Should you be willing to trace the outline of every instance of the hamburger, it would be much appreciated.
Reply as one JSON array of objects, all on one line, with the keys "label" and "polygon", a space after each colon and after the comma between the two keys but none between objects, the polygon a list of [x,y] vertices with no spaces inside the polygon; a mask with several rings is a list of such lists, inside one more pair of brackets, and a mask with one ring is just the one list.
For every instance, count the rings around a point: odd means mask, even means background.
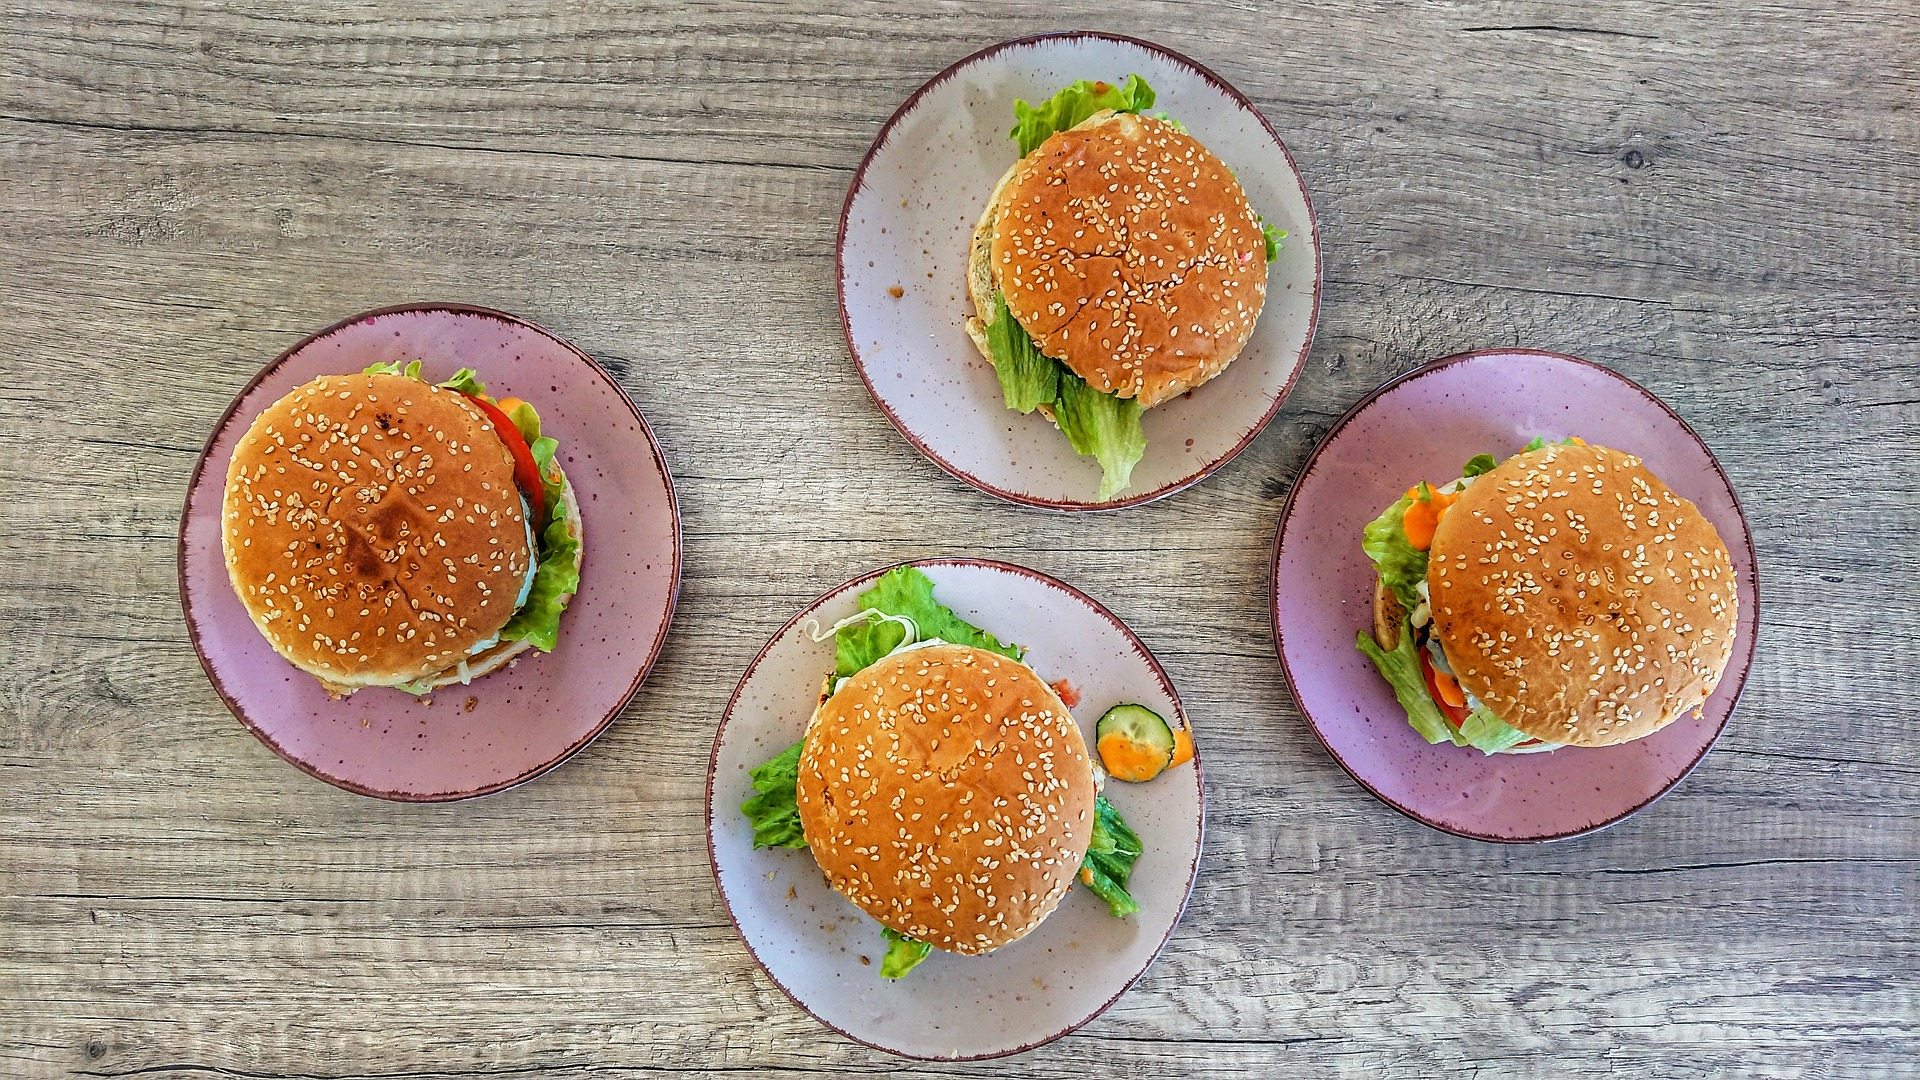
[{"label": "hamburger", "polygon": [[1710,522],[1630,454],[1574,439],[1550,445],[1539,439],[1503,463],[1484,453],[1468,462],[1461,477],[1438,487],[1419,483],[1365,528],[1363,546],[1377,568],[1372,629],[1356,642],[1391,685],[1413,728],[1429,742],[1474,747],[1486,754],[1543,753],[1569,746],[1606,747],[1646,737],[1701,706],[1720,681],[1731,656],[1739,608],[1730,552]]},{"label": "hamburger", "polygon": [[1017,100],[1013,133],[1021,155],[996,184],[972,238],[967,283],[974,310],[966,325],[971,339],[996,370],[1007,406],[1024,414],[1038,411],[1058,427],[1078,453],[1094,457],[1103,469],[1098,498],[1105,501],[1123,490],[1145,449],[1141,412],[1217,377],[1245,348],[1265,300],[1267,269],[1285,233],[1264,224],[1231,169],[1171,118],[1146,113],[1156,97],[1144,80],[1132,74],[1120,86],[1082,80],[1037,107]]},{"label": "hamburger", "polygon": [[1053,912],[1076,881],[1100,897],[1117,917],[1140,909],[1125,888],[1142,845],[1100,790],[1104,780],[1062,695],[1022,661],[1023,651],[960,619],[933,597],[931,579],[911,566],[892,569],[859,599],[864,610],[828,631],[836,638],[836,660],[801,741],[751,773],[755,793],[741,807],[754,826],[756,847],[807,848],[831,887],[880,924],[886,947],[880,974],[897,980],[935,949],[969,956],[987,953],[1025,937]]},{"label": "hamburger", "polygon": [[228,468],[222,519],[223,550],[231,584],[251,619],[274,650],[338,697],[369,687],[388,687],[418,695],[500,669],[530,648],[554,649],[560,618],[580,582],[582,524],[577,501],[532,405],[516,399],[493,400],[469,368],[436,385],[422,380],[420,361],[372,366],[358,375],[325,376],[304,384],[262,411],[239,441]]}]

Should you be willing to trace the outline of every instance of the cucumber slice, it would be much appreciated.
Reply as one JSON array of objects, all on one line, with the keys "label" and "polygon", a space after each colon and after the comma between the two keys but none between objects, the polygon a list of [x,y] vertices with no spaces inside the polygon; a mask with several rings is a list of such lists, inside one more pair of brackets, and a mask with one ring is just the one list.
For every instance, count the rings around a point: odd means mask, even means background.
[{"label": "cucumber slice", "polygon": [[1125,781],[1142,782],[1153,778],[1170,766],[1175,753],[1176,742],[1173,730],[1159,714],[1139,704],[1127,703],[1114,706],[1101,716],[1096,726],[1096,746],[1108,774]]}]

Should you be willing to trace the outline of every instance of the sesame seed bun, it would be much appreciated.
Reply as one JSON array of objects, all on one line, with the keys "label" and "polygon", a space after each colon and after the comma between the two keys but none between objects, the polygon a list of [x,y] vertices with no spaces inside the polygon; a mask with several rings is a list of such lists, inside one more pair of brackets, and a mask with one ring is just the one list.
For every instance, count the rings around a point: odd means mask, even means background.
[{"label": "sesame seed bun", "polygon": [[995,317],[994,292],[1004,292],[1011,313],[1045,354],[1059,359],[1096,389],[1152,406],[1216,377],[1244,349],[1265,300],[1267,267],[1261,222],[1232,171],[1199,142],[1165,120],[1108,110],[1048,139],[1003,175],[974,234],[968,287],[978,313],[968,330],[984,350],[984,328]]},{"label": "sesame seed bun", "polygon": [[1709,521],[1629,454],[1595,445],[1556,445],[1516,456],[1477,478],[1441,518],[1429,554],[1428,580],[1434,631],[1461,685],[1509,725],[1540,740],[1580,746],[1613,745],[1647,736],[1703,703],[1719,681],[1731,656],[1739,601],[1729,551]]},{"label": "sesame seed bun", "polygon": [[363,687],[407,683],[466,665],[487,670],[512,658],[469,652],[496,636],[516,610],[534,555],[511,455],[480,408],[458,393],[401,376],[360,374],[317,378],[266,408],[239,441],[230,462],[223,511],[223,546],[231,582],[251,618],[275,651],[340,695]]},{"label": "sesame seed bun", "polygon": [[797,806],[807,844],[833,887],[883,925],[950,952],[982,954],[1023,937],[1051,913],[1070,886],[1092,839],[1096,788],[1093,769],[1080,729],[1054,691],[1024,664],[968,646],[942,644],[895,653],[853,676],[819,707],[809,725],[799,766]]}]

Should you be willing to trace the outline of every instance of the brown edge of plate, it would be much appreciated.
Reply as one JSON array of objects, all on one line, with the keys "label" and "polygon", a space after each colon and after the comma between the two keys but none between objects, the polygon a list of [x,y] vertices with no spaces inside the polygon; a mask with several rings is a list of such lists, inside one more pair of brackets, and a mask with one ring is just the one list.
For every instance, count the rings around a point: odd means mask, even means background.
[{"label": "brown edge of plate", "polygon": [[1183,704],[1163,666],[1127,624],[1097,600],[1072,585],[1039,571],[999,560],[959,557],[938,557],[899,561],[856,575],[822,593],[798,611],[770,636],[744,671],[729,698],[716,732],[709,762],[705,794],[706,844],[716,890],[741,942],[758,967],[793,1004],[815,1020],[854,1043],[911,1060],[960,1062],[995,1059],[1024,1053],[1064,1037],[1103,1015],[1146,974],[1171,940],[1190,902],[1205,844],[1206,820],[1206,790],[1198,746],[1192,760],[1200,798],[1199,838],[1187,871],[1187,885],[1168,929],[1147,960],[1112,996],[1090,1013],[1044,1038],[1010,1049],[971,1055],[916,1055],[860,1038],[818,1016],[774,974],[746,937],[721,878],[713,838],[713,818],[720,743],[743,688],[774,645],[814,609],[851,588],[899,567],[975,566],[996,569],[1037,580],[1083,602],[1122,633],[1139,656],[1147,662],[1183,722],[1190,723]]},{"label": "brown edge of plate", "polygon": [[[854,174],[843,203],[835,239],[835,299],[848,351],[868,392],[887,420],[920,454],[957,480],[1014,504],[1062,512],[1098,512],[1120,510],[1156,501],[1199,483],[1239,457],[1279,413],[1306,364],[1318,326],[1324,265],[1318,221],[1305,179],[1283,138],[1253,102],[1210,68],[1175,50],[1140,38],[1095,31],[1065,31],[1022,36],[982,48],[949,65],[911,94],[884,122]],[[1047,42],[1087,39],[1119,42],[1137,46],[1190,69],[1253,116],[1267,132],[1288,163],[1307,209],[1309,237],[1314,254],[1314,281],[1305,337],[1292,371],[1266,414],[1227,452],[1190,475],[1148,492],[1103,503],[1045,499],[1001,489],[946,461],[905,425],[878,392],[854,341],[845,290],[845,241],[853,201],[863,187],[867,170],[897,124],[927,93],[971,64],[1013,48]]]},{"label": "brown edge of plate", "polygon": [[[567,339],[527,319],[487,307],[458,303],[421,302],[378,308],[352,315],[304,337],[261,368],[238,392],[210,431],[188,480],[176,541],[176,574],[180,604],[191,642],[210,683],[229,711],[259,741],[296,769],[339,789],[363,796],[404,803],[447,803],[476,798],[515,788],[561,765],[602,735],[637,693],[660,656],[676,610],[682,574],[682,528],[673,479],[653,430],[627,393],[598,362]],[[244,714],[215,672],[202,645],[199,626],[188,602],[186,584],[186,530],[193,499],[218,437],[234,419],[246,397],[291,356],[315,342],[355,324],[377,317],[418,312],[444,312],[488,318],[534,331],[569,350],[612,388],[633,414],[649,444],[655,464],[665,482],[668,506],[673,524],[673,562],[665,618],[634,681],[620,699],[588,734],[548,761],[507,781],[470,790],[424,794],[380,790],[333,776],[291,755]]]},{"label": "brown edge of plate", "polygon": [[1441,832],[1477,841],[1510,845],[1542,844],[1592,835],[1640,813],[1670,793],[1695,770],[1721,738],[1742,696],[1758,644],[1754,642],[1745,662],[1735,675],[1733,699],[1705,747],[1668,783],[1641,802],[1606,820],[1563,832],[1533,837],[1500,837],[1444,826],[1386,797],[1356,773],[1323,736],[1294,685],[1293,674],[1284,650],[1278,610],[1278,577],[1281,542],[1291,517],[1297,492],[1326,446],[1354,417],[1391,389],[1458,363],[1487,356],[1516,355],[1548,358],[1594,369],[1626,385],[1668,414],[1685,434],[1698,445],[1728,493],[1740,526],[1752,576],[1754,634],[1758,634],[1761,609],[1758,561],[1749,524],[1733,484],[1707,444],[1673,408],[1632,379],[1604,365],[1567,354],[1546,350],[1514,347],[1471,350],[1436,359],[1393,377],[1370,391],[1338,418],[1310,451],[1292,485],[1280,512],[1269,568],[1268,608],[1275,653],[1285,674],[1288,690],[1303,720],[1335,763],[1369,794],[1407,818]]}]

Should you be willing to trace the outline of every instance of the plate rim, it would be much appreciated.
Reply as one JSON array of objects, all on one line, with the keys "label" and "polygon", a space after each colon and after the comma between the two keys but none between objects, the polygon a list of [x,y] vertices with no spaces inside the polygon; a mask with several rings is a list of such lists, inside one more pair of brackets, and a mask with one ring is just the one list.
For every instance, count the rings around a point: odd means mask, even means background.
[{"label": "plate rim", "polygon": [[[1402,816],[1440,832],[1476,841],[1513,846],[1552,843],[1592,835],[1641,813],[1680,786],[1719,742],[1739,705],[1757,651],[1761,612],[1760,565],[1753,545],[1752,530],[1733,483],[1705,440],[1670,405],[1629,377],[1605,365],[1566,353],[1526,347],[1489,347],[1460,352],[1429,361],[1392,377],[1367,393],[1336,420],[1303,460],[1279,514],[1269,564],[1268,613],[1275,654],[1280,663],[1289,693],[1304,723],[1332,760],[1367,793]],[[1608,819],[1567,831],[1524,837],[1497,836],[1442,824],[1387,797],[1356,772],[1328,741],[1299,693],[1284,645],[1279,612],[1279,584],[1281,541],[1291,519],[1300,484],[1322,452],[1350,422],[1388,392],[1404,384],[1463,362],[1489,357],[1517,355],[1562,362],[1597,371],[1625,385],[1659,408],[1698,446],[1728,492],[1752,573],[1754,641],[1745,661],[1734,675],[1733,694],[1725,715],[1700,751],[1669,781],[1640,802]]]},{"label": "plate rim", "polygon": [[[1017,505],[1064,513],[1110,512],[1147,504],[1183,491],[1212,476],[1243,454],[1280,412],[1306,366],[1318,329],[1325,269],[1318,217],[1305,177],[1285,140],[1254,102],[1211,68],[1172,48],[1137,37],[1094,30],[1069,30],[1025,35],[985,46],[949,64],[908,96],[882,124],[855,171],[844,198],[835,235],[835,297],[847,350],[869,395],[891,425],[923,457],[954,478],[978,490]],[[1286,160],[1307,209],[1307,229],[1313,252],[1313,280],[1304,338],[1292,370],[1267,412],[1225,453],[1189,475],[1141,494],[1103,501],[1049,499],[1002,489],[944,459],[911,430],[880,394],[856,345],[846,293],[846,249],[849,219],[855,198],[864,189],[867,171],[900,120],[920,102],[921,98],[969,66],[1013,48],[1049,42],[1095,40],[1133,45],[1187,67],[1257,120]]]},{"label": "plate rim", "polygon": [[[212,687],[231,715],[261,743],[294,768],[331,786],[354,794],[396,803],[450,803],[483,797],[518,787],[562,765],[602,735],[635,696],[658,661],[676,613],[683,570],[682,524],[674,481],[657,438],[634,401],[604,367],[569,340],[528,319],[485,306],[454,302],[427,301],[385,306],[350,315],[303,337],[262,366],[237,392],[209,431],[186,483],[175,540],[177,597],[193,650]],[[293,356],[315,342],[362,322],[388,315],[442,313],[491,319],[527,329],[556,343],[580,360],[616,393],[638,422],[664,483],[672,529],[672,564],[664,619],[630,687],[588,733],[547,762],[504,781],[462,791],[422,793],[383,790],[332,775],[292,755],[245,714],[210,662],[187,590],[187,531],[194,498],[219,436],[228,429],[248,395]]]},{"label": "plate rim", "polygon": [[916,1054],[864,1039],[825,1019],[803,1002],[771,969],[748,938],[721,877],[715,841],[715,802],[721,742],[746,684],[774,646],[823,603],[854,585],[903,566],[924,567],[951,566],[982,567],[1028,577],[1056,588],[1081,601],[1116,628],[1139,650],[1183,721],[1191,724],[1184,704],[1163,665],[1132,629],[1106,606],[1078,588],[1045,572],[997,559],[960,556],[939,556],[901,560],[859,573],[821,592],[775,630],[749,662],[728,699],[717,725],[709,758],[703,808],[709,865],[722,906],[740,942],[759,969],[797,1008],[820,1024],[859,1045],[910,1060],[956,1062],[991,1060],[1025,1053],[1069,1035],[1104,1014],[1141,980],[1159,959],[1184,918],[1197,883],[1206,840],[1206,783],[1198,746],[1192,760],[1198,797],[1198,831],[1181,900],[1165,933],[1141,967],[1093,1011],[1049,1035],[1017,1047],[975,1054]]}]

